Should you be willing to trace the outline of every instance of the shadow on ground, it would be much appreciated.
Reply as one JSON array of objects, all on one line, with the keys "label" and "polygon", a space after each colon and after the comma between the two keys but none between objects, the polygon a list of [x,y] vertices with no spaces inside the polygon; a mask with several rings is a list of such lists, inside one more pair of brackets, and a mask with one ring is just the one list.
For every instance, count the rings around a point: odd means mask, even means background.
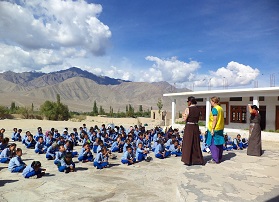
[{"label": "shadow on ground", "polygon": [[17,180],[0,180],[0,187],[4,186],[6,183],[11,183],[19,181]]}]

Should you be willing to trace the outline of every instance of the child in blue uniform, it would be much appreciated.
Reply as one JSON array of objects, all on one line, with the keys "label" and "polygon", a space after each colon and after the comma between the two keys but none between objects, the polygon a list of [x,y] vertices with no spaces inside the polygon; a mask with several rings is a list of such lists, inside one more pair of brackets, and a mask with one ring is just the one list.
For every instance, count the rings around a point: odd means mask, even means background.
[{"label": "child in blue uniform", "polygon": [[2,151],[8,147],[9,139],[10,138],[6,137],[5,138],[4,137],[0,143],[0,155]]},{"label": "child in blue uniform", "polygon": [[69,173],[70,172],[74,172],[75,170],[75,165],[73,161],[72,160],[72,153],[68,152],[62,159],[58,165],[58,170],[61,172]]},{"label": "child in blue uniform", "polygon": [[18,129],[17,133],[14,133],[14,136],[12,138],[13,141],[21,141],[21,135],[22,129]]},{"label": "child in blue uniform", "polygon": [[45,143],[46,147],[49,147],[56,141],[55,138],[54,138],[52,133],[51,132],[50,130],[48,133],[48,135],[45,139]]},{"label": "child in blue uniform", "polygon": [[103,147],[100,152],[99,152],[94,160],[94,164],[93,162],[94,167],[96,167],[98,169],[102,169],[108,167],[108,161],[106,156],[107,154],[107,148],[105,147]]},{"label": "child in blue uniform", "polygon": [[47,148],[44,144],[43,138],[44,137],[40,136],[38,137],[38,141],[35,146],[35,153],[42,154],[46,153]]},{"label": "child in blue uniform", "polygon": [[56,152],[55,157],[54,164],[58,165],[60,162],[64,157],[66,153],[64,145],[59,145],[59,150],[60,151]]},{"label": "child in blue uniform", "polygon": [[58,148],[58,145],[54,142],[47,150],[46,154],[46,158],[47,160],[51,160],[55,159],[55,154]]},{"label": "child in blue uniform", "polygon": [[83,162],[84,164],[84,162],[93,161],[93,155],[90,148],[90,144],[89,143],[85,143],[79,154],[78,159],[78,160]]},{"label": "child in blue uniform", "polygon": [[157,146],[156,147],[154,153],[155,153],[155,157],[161,159],[167,158],[167,157],[171,155],[171,152],[166,150],[164,145],[164,141],[161,139],[160,139]]},{"label": "child in blue uniform", "polygon": [[41,178],[44,174],[45,176],[45,172],[44,172],[46,169],[41,168],[41,164],[40,161],[34,161],[30,164],[32,165],[29,165],[23,170],[22,174],[24,178]]},{"label": "child in blue uniform", "polygon": [[15,153],[16,145],[17,144],[13,143],[11,145],[3,150],[0,155],[0,161],[1,163],[5,163],[9,162],[12,157],[13,157]]},{"label": "child in blue uniform", "polygon": [[33,139],[33,135],[31,134],[30,133],[27,137],[27,139],[25,141],[26,148],[30,149],[34,149],[36,144],[36,141]]},{"label": "child in blue uniform", "polygon": [[121,162],[124,164],[130,165],[135,163],[136,161],[136,159],[133,153],[132,147],[131,146],[127,146],[126,151],[123,155],[121,159]]},{"label": "child in blue uniform", "polygon": [[182,156],[181,147],[179,144],[178,140],[174,140],[173,142],[174,143],[170,145],[169,150],[171,153],[171,154],[177,156],[175,157]]},{"label": "child in blue uniform", "polygon": [[139,142],[141,143],[138,143],[138,146],[136,150],[136,160],[139,162],[145,160],[147,157],[148,151],[143,148],[143,143]]},{"label": "child in blue uniform", "polygon": [[19,148],[17,148],[16,152],[16,156],[11,159],[9,163],[8,169],[13,173],[17,172],[21,172],[26,166],[26,165],[22,160],[21,158],[22,154],[22,150]]}]

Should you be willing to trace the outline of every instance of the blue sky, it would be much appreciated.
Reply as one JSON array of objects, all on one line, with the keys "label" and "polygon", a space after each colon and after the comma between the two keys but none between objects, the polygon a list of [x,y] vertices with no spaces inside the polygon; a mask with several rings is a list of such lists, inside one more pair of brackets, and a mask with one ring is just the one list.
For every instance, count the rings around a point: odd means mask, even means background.
[{"label": "blue sky", "polygon": [[[247,87],[253,87],[254,81],[258,81],[259,87],[268,86],[270,74],[275,74],[276,85],[279,86],[279,1],[275,0],[257,1],[259,0],[231,1],[210,0],[206,1],[188,1],[178,0],[174,1],[160,0],[117,0],[77,1],[73,2],[69,0],[64,2],[51,0],[35,4],[18,3],[26,13],[26,20],[31,13],[43,22],[47,22],[57,29],[51,29],[45,25],[42,29],[35,23],[27,30],[22,31],[28,36],[32,35],[39,39],[52,34],[53,38],[47,40],[46,44],[41,44],[39,40],[32,40],[27,45],[26,40],[19,40],[19,36],[12,36],[18,31],[11,28],[7,34],[0,33],[0,48],[9,53],[15,51],[15,46],[25,53],[30,53],[34,59],[25,62],[19,61],[14,63],[17,71],[37,70],[46,72],[59,69],[64,69],[70,66],[76,66],[94,73],[114,77],[136,81],[167,81],[180,87],[191,87],[194,83],[195,89],[205,89],[210,84],[216,88],[221,88],[225,79],[230,88]],[[15,9],[12,1],[0,3],[0,10]],[[0,28],[6,28],[8,23],[8,11],[0,20]],[[21,18],[10,20],[20,24],[29,23]],[[38,53],[31,52],[38,49],[41,60],[37,62]],[[0,67],[1,71],[8,70],[9,66]],[[95,19],[91,23],[87,22],[89,16]],[[67,8],[59,12],[58,7]],[[87,12],[87,16],[80,14]],[[39,33],[38,28],[44,30]],[[6,60],[13,59],[6,56]],[[28,65],[33,62],[37,65]],[[55,16],[54,20],[49,16]]]}]

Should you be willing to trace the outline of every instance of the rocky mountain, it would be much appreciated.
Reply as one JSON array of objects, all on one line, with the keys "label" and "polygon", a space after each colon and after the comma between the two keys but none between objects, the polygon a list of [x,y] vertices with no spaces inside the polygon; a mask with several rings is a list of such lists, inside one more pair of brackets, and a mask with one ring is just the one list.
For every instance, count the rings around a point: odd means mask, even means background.
[{"label": "rocky mountain", "polygon": [[68,69],[55,72],[48,73],[34,72],[29,72],[17,73],[10,71],[5,72],[0,74],[0,78],[4,80],[9,81],[13,83],[18,84],[25,87],[32,88],[37,88],[60,83],[68,79],[76,77],[80,77],[89,79],[94,81],[99,84],[106,85],[117,85],[122,83],[123,82],[130,82],[118,79],[114,79],[109,77],[103,76],[98,76],[87,71],[80,69],[76,67],[72,67]]},{"label": "rocky mountain", "polygon": [[[102,105],[104,109],[108,109],[111,105],[115,111],[124,111],[127,104],[132,104],[137,111],[137,106],[142,105],[144,109],[150,108],[157,109],[156,105],[159,97],[163,99],[164,107],[166,109],[170,109],[171,105],[171,99],[161,96],[165,93],[169,93],[183,91],[190,91],[187,89],[178,89],[166,82],[156,82],[152,83],[144,82],[133,82],[98,76],[75,67],[65,70],[49,73],[27,72],[22,73],[6,72],[0,74],[0,93],[1,99],[0,104],[3,105],[9,106],[12,101],[16,101],[16,105],[23,106],[28,106],[32,103],[38,108],[46,100],[56,100],[56,95],[59,94],[61,98],[61,101],[69,106],[70,110],[77,111],[92,111],[93,102],[96,100],[98,105]],[[184,109],[184,103],[185,97],[181,100]]]}]

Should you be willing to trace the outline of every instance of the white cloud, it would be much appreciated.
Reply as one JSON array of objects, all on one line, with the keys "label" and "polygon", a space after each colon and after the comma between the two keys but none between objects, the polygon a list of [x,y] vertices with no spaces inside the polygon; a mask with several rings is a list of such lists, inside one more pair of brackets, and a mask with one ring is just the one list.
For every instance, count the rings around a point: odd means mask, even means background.
[{"label": "white cloud", "polygon": [[167,81],[170,83],[176,83],[189,81],[189,76],[199,68],[200,68],[200,63],[196,61],[191,61],[188,63],[179,60],[175,57],[173,57],[169,59],[161,59],[157,57],[151,56],[147,56],[145,59],[149,61],[155,62],[149,70],[144,72],[143,73],[141,80],[144,81],[148,81],[152,82],[159,81]]},{"label": "white cloud", "polygon": [[217,87],[224,86],[228,87],[237,86],[244,86],[252,83],[259,76],[260,72],[257,68],[253,68],[247,65],[244,65],[237,62],[232,61],[231,60],[226,67],[222,67],[218,69],[215,71],[209,71],[209,75],[197,75],[193,78],[195,86],[200,86],[204,87],[209,85],[213,87]]},{"label": "white cloud", "polygon": [[[0,1],[0,51],[5,57],[1,59],[0,70],[35,70],[46,69],[54,65],[60,65],[67,62],[67,58],[74,58],[85,57],[90,53],[95,56],[104,55],[108,47],[108,43],[111,36],[111,32],[108,26],[102,23],[98,18],[102,10],[102,6],[97,4],[88,3],[83,0],[76,1],[70,0],[37,0],[33,1],[19,0],[12,0],[8,1]],[[6,61],[4,65],[2,61]]]}]

